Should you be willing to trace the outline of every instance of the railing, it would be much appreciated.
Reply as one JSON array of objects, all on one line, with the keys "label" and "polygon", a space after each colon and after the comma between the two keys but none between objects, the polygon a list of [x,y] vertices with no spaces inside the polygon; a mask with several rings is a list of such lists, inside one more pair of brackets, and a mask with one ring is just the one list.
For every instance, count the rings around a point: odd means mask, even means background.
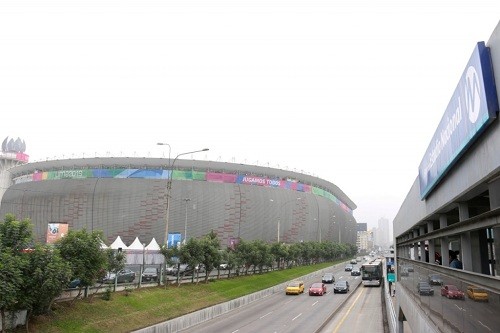
[{"label": "railing", "polygon": [[[442,332],[492,332],[500,328],[500,278],[489,276],[417,261],[398,258],[398,286],[406,289],[414,304],[419,307],[438,329]],[[420,294],[417,288],[418,282],[428,282],[433,290],[433,295]],[[454,285],[462,293],[448,293],[444,287],[448,285]]]}]

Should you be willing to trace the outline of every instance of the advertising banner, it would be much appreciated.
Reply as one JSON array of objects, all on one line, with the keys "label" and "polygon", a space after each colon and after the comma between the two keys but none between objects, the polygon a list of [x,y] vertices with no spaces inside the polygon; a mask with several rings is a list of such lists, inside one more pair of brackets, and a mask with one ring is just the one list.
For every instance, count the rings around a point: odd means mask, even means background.
[{"label": "advertising banner", "polygon": [[167,246],[169,248],[176,247],[180,246],[181,242],[181,233],[177,232],[173,233],[169,233],[168,235],[168,239]]},{"label": "advertising banner", "polygon": [[52,244],[56,242],[59,239],[65,236],[68,232],[68,224],[66,223],[48,223],[47,231],[46,236],[46,240],[47,244]]}]

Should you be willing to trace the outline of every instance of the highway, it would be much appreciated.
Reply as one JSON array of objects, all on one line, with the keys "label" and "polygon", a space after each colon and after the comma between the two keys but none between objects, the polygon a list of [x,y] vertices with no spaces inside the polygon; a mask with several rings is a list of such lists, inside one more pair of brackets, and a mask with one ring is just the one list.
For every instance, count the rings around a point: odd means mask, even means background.
[{"label": "highway", "polygon": [[[220,316],[214,319],[181,331],[194,333],[198,332],[209,333],[242,333],[267,332],[271,333],[294,332],[316,332],[346,300],[354,291],[361,281],[360,276],[351,276],[349,272],[344,272],[344,265],[337,265],[322,271],[334,273],[335,280],[347,280],[351,286],[348,294],[333,294],[333,284],[327,284],[327,293],[323,296],[308,296],[308,288],[314,282],[321,282],[322,273],[320,271],[309,280],[304,280],[305,284],[304,294],[298,295],[286,295],[284,289],[282,293],[277,293],[263,299],[253,302],[248,305]],[[373,289],[380,292],[380,288]]]},{"label": "highway", "polygon": [[382,289],[378,287],[363,287],[362,284],[339,310],[323,329],[316,333],[363,333],[367,332],[374,333],[384,333],[383,320],[384,314],[382,310]]}]

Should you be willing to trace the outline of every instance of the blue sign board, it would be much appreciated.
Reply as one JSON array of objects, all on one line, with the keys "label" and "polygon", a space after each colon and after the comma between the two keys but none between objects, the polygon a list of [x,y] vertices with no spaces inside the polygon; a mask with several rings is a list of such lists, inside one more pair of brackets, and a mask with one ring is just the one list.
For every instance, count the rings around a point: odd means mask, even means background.
[{"label": "blue sign board", "polygon": [[448,105],[436,131],[419,166],[419,182],[421,199],[425,199],[428,195],[473,142],[497,116],[499,106],[494,79],[490,51],[483,42],[478,42],[475,48]]},{"label": "blue sign board", "polygon": [[178,245],[181,241],[181,234],[179,233],[169,233],[168,236],[167,248],[177,247]]}]

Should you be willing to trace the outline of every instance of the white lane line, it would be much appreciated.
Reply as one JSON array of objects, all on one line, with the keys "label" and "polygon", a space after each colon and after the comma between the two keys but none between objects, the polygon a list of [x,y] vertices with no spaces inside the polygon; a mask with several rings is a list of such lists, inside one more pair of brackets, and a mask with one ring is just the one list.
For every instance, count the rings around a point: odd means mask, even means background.
[{"label": "white lane line", "polygon": [[301,312],[300,314],[293,318],[292,321],[293,321],[298,318],[303,314]]},{"label": "white lane line", "polygon": [[320,301],[315,301],[317,302],[315,302],[310,306],[314,306]]},{"label": "white lane line", "polygon": [[272,311],[260,317],[260,319],[261,319],[271,314],[272,312]]},{"label": "white lane line", "polygon": [[234,333],[239,331],[239,329],[236,330],[231,332],[232,333]]},{"label": "white lane line", "polygon": [[454,305],[460,310],[466,312],[466,309],[460,307],[456,304]]},{"label": "white lane line", "polygon": [[484,325],[481,321],[478,321],[480,324],[491,332],[491,330],[488,326]]}]

